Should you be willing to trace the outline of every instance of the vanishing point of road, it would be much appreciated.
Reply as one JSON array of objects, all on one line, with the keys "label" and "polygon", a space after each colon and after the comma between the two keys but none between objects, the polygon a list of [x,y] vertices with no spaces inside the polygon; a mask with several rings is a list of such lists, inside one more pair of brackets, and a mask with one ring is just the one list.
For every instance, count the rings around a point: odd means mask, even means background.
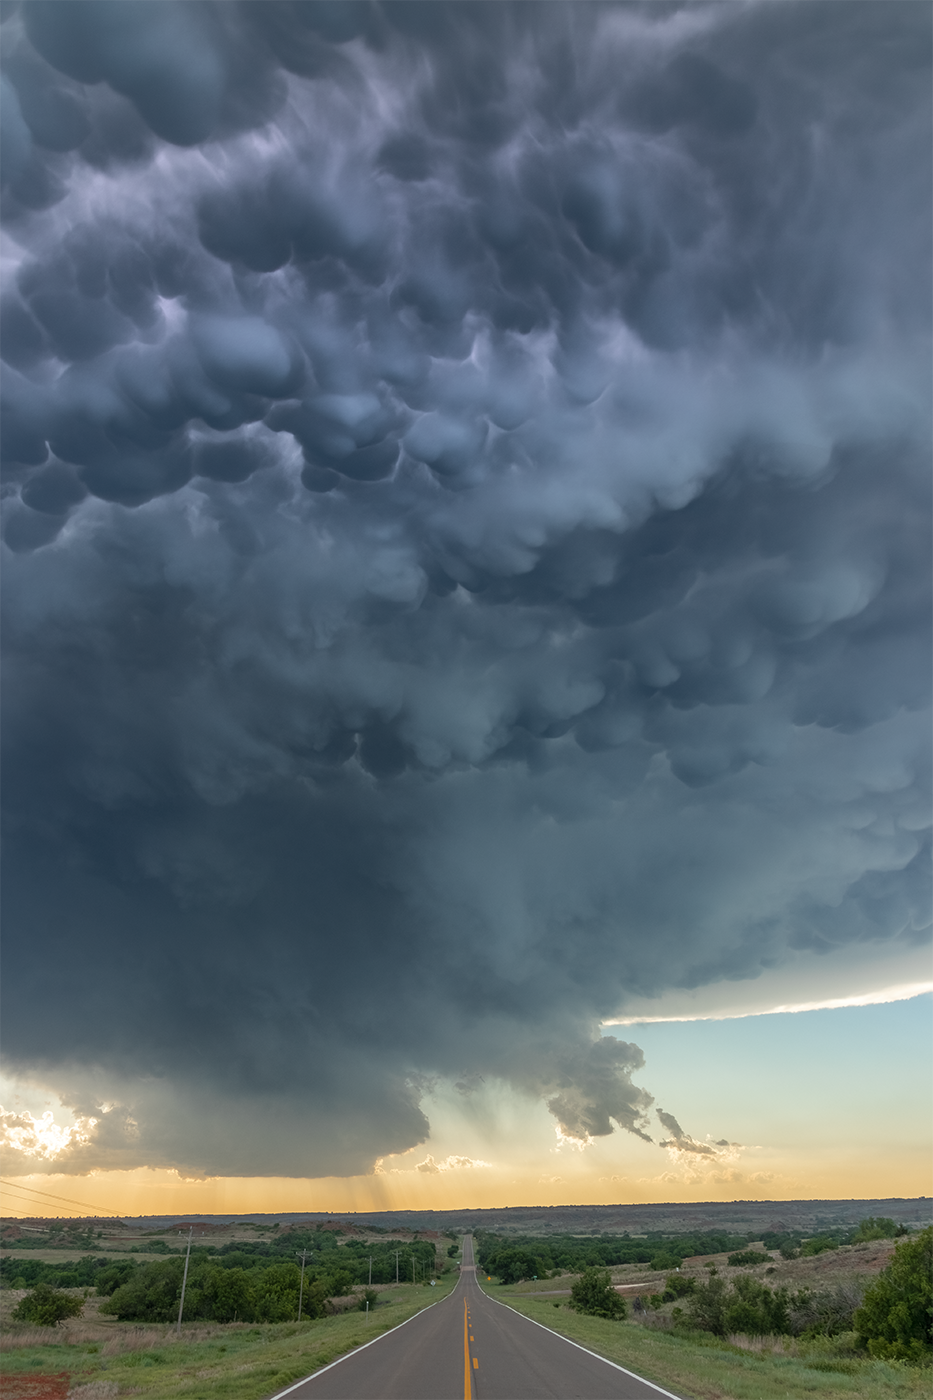
[{"label": "vanishing point of road", "polygon": [[681,1400],[673,1394],[607,1361],[488,1297],[477,1284],[471,1236],[465,1237],[460,1281],[450,1295],[368,1344],[275,1395],[276,1400],[427,1400],[558,1400]]}]

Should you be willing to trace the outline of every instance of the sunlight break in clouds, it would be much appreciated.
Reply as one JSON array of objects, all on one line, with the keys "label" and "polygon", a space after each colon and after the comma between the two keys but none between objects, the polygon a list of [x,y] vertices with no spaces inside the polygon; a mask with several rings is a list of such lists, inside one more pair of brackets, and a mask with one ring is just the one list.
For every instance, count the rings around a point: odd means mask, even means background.
[{"label": "sunlight break in clouds", "polygon": [[814,1001],[775,1006],[766,1010],[725,1012],[693,1015],[620,1017],[603,1023],[607,1025],[631,1025],[707,1019],[743,1019],[748,1016],[806,1012],[815,1010],[886,1004],[910,999],[933,991],[933,981],[886,987],[873,992],[837,998],[825,998]]}]

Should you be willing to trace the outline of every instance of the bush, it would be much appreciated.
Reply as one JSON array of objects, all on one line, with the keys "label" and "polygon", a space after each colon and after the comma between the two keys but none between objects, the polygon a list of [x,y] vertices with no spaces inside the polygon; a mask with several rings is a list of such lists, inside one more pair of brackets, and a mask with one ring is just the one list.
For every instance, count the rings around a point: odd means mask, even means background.
[{"label": "bush", "polygon": [[739,1333],[751,1336],[760,1336],[786,1333],[790,1330],[788,1313],[790,1298],[788,1291],[784,1288],[772,1289],[746,1274],[736,1279],[724,1309],[724,1325],[727,1333]]},{"label": "bush", "polygon": [[794,1297],[790,1313],[790,1330],[795,1334],[810,1338],[820,1336],[833,1336],[853,1330],[854,1314],[862,1299],[863,1285],[854,1281],[846,1284],[840,1284],[834,1289],[816,1293],[804,1288]]},{"label": "bush", "polygon": [[611,1277],[609,1271],[588,1267],[572,1286],[570,1306],[576,1311],[589,1315],[613,1319],[620,1319],[626,1315],[626,1305],[624,1299],[611,1287]]},{"label": "bush", "polygon": [[698,1285],[688,1298],[688,1320],[695,1327],[721,1337],[734,1333],[758,1336],[786,1333],[790,1331],[789,1311],[792,1300],[788,1290],[781,1288],[774,1290],[749,1275],[739,1276],[731,1288],[715,1269],[711,1269],[707,1283]]},{"label": "bush", "polygon": [[908,1234],[906,1228],[889,1218],[881,1217],[869,1217],[862,1220],[850,1237],[849,1242],[853,1244],[898,1237]]},{"label": "bush", "polygon": [[800,1249],[800,1255],[804,1257],[817,1255],[821,1253],[839,1248],[839,1241],[831,1236],[821,1236],[804,1241]]},{"label": "bush", "polygon": [[745,1250],[730,1254],[727,1261],[728,1265],[733,1267],[742,1266],[753,1266],[771,1261],[771,1256],[759,1250]]},{"label": "bush", "polygon": [[665,1289],[660,1296],[660,1301],[665,1302],[677,1300],[689,1295],[695,1291],[697,1286],[696,1280],[688,1276],[675,1273],[667,1277]]},{"label": "bush", "polygon": [[26,1294],[12,1313],[14,1319],[42,1326],[54,1326],[68,1318],[77,1316],[83,1311],[83,1300],[53,1288],[48,1283],[39,1283],[31,1292]]},{"label": "bush", "polygon": [[871,1356],[878,1359],[902,1360],[918,1364],[929,1360],[933,1337],[933,1227],[929,1227],[917,1235],[897,1246],[890,1264],[867,1290],[861,1307],[855,1312],[854,1323],[859,1344],[865,1347]]},{"label": "bush", "polygon": [[688,1318],[692,1325],[702,1330],[708,1331],[718,1336],[724,1336],[726,1332],[725,1321],[725,1310],[727,1295],[727,1285],[715,1269],[711,1267],[706,1283],[698,1284],[690,1297],[688,1309]]},{"label": "bush", "polygon": [[368,1311],[367,1304],[371,1310],[374,1307],[378,1299],[378,1292],[374,1289],[367,1287],[363,1292],[360,1298],[359,1307],[360,1311],[364,1312]]},{"label": "bush", "polygon": [[114,1315],[124,1321],[170,1322],[177,1318],[184,1263],[178,1258],[142,1265],[125,1283],[117,1287],[106,1302],[101,1305],[100,1312]]}]

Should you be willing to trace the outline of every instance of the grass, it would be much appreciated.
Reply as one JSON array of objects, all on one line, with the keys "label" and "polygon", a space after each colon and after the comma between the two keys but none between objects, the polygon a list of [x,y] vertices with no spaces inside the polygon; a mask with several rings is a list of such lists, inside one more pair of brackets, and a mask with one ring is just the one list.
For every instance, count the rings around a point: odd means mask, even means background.
[{"label": "grass", "polygon": [[451,1291],[458,1278],[452,1273],[431,1289],[404,1285],[383,1290],[377,1307],[367,1316],[357,1311],[300,1324],[185,1324],[179,1339],[172,1325],[145,1325],[77,1320],[61,1331],[7,1324],[0,1353],[0,1377],[68,1372],[75,1400],[137,1395],[149,1400],[262,1400],[406,1320]]},{"label": "grass", "polygon": [[694,1400],[852,1400],[906,1400],[931,1396],[930,1369],[863,1359],[852,1354],[851,1337],[808,1341],[786,1338],[733,1338],[721,1341],[710,1334],[670,1330],[633,1321],[615,1322],[578,1315],[556,1300],[519,1295],[481,1279],[481,1285],[488,1294],[541,1324],[663,1387]]}]

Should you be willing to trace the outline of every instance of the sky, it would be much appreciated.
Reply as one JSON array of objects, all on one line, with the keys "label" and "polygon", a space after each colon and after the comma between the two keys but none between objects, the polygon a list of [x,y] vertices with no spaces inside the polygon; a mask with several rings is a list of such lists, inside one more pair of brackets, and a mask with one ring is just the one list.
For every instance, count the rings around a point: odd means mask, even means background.
[{"label": "sky", "polygon": [[930,1194],[930,10],[909,0],[407,3],[402,0],[28,0],[3,5],[3,729],[5,834],[2,1131],[10,1213],[304,1210]]}]

